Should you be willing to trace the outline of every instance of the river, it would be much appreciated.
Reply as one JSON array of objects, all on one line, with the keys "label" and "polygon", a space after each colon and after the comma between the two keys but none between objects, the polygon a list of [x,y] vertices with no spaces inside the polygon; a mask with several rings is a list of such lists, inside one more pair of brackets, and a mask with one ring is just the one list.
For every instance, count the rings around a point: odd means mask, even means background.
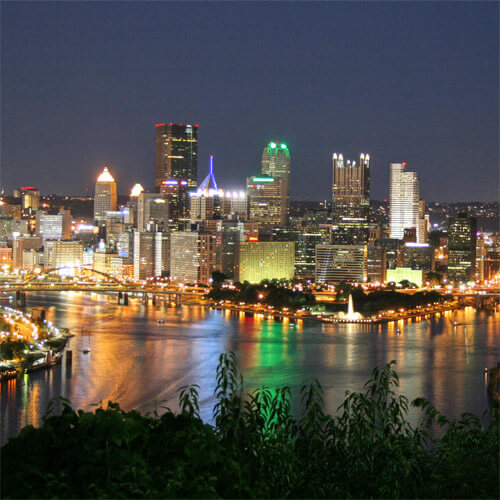
[{"label": "river", "polygon": [[[201,417],[210,423],[214,401],[215,375],[219,355],[226,351],[236,351],[247,390],[263,386],[291,385],[297,391],[304,381],[316,377],[324,387],[326,410],[333,414],[344,399],[345,390],[360,391],[374,367],[396,359],[402,393],[411,399],[422,396],[428,399],[448,417],[455,417],[464,412],[472,412],[479,415],[488,408],[485,367],[493,367],[500,359],[500,312],[488,313],[471,308],[445,313],[436,318],[370,326],[350,324],[336,325],[307,320],[298,326],[195,306],[172,307],[145,305],[135,298],[126,306],[117,305],[116,297],[92,293],[68,292],[39,292],[27,294],[27,307],[40,306],[47,308],[47,318],[60,327],[69,328],[74,335],[66,347],[74,352],[71,366],[62,365],[1,384],[1,420],[2,444],[27,424],[38,426],[51,398],[62,396],[70,400],[74,407],[89,410],[92,404],[112,400],[126,409],[139,408],[146,412],[161,404],[176,409],[178,387],[195,383],[200,386]],[[410,417],[416,422],[417,412],[412,410]]]}]

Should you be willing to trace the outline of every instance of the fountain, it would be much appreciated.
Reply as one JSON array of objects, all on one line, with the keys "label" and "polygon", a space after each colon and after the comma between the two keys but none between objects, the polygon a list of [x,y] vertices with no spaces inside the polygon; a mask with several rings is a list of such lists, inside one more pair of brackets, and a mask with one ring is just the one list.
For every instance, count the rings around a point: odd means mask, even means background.
[{"label": "fountain", "polygon": [[350,294],[348,300],[348,309],[347,313],[342,312],[339,312],[337,316],[339,320],[350,322],[349,321],[357,322],[355,321],[365,320],[364,316],[359,313],[354,311],[353,301],[352,296],[352,294]]}]

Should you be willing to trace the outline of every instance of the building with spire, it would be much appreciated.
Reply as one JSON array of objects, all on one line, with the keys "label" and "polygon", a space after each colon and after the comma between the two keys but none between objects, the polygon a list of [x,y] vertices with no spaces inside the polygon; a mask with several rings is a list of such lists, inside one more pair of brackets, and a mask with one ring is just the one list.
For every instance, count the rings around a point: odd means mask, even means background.
[{"label": "building with spire", "polygon": [[244,192],[232,191],[227,191],[219,187],[214,174],[214,158],[211,154],[209,165],[209,172],[196,191],[189,193],[190,205],[190,217],[192,221],[214,220],[218,219],[231,218],[246,219],[248,211],[246,196]]},{"label": "building with spire", "polygon": [[103,171],[98,178],[95,186],[94,209],[94,218],[101,223],[105,221],[107,212],[117,210],[117,192],[116,183],[109,171],[108,167],[104,167]]}]

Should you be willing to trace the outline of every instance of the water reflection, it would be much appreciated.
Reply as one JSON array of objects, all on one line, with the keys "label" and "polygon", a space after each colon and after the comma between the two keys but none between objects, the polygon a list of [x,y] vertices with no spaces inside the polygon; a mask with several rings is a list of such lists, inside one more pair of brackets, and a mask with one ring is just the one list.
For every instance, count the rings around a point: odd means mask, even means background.
[{"label": "water reflection", "polygon": [[327,411],[334,412],[343,400],[345,390],[360,391],[374,368],[396,359],[402,392],[411,399],[421,396],[428,398],[445,414],[452,417],[468,410],[478,414],[487,408],[484,368],[494,366],[500,358],[500,313],[490,314],[472,309],[445,313],[434,319],[404,321],[382,325],[328,324],[312,322],[280,323],[266,317],[247,317],[243,314],[212,310],[201,307],[169,307],[163,303],[155,306],[132,299],[127,307],[116,305],[116,298],[105,295],[57,292],[28,295],[28,306],[48,306],[48,319],[76,334],[67,347],[73,351],[73,364],[68,367],[64,363],[48,371],[36,373],[1,385],[2,439],[15,434],[26,424],[38,425],[50,399],[60,395],[71,400],[74,406],[88,410],[93,403],[117,401],[126,409],[137,408],[152,410],[156,400],[176,409],[177,390],[180,386],[195,383],[200,385],[201,411],[203,419],[211,420],[214,400],[215,371],[220,353],[230,350],[237,351],[248,391],[259,386],[291,385],[297,391],[305,380],[318,377],[324,388]]}]

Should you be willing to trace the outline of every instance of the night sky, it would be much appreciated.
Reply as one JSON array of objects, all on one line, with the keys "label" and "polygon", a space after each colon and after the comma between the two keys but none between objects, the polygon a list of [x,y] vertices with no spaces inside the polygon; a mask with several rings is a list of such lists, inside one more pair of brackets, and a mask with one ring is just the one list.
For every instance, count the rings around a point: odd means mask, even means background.
[{"label": "night sky", "polygon": [[118,193],[127,194],[135,181],[153,189],[155,166],[155,122],[199,123],[199,181],[207,174],[209,154],[215,154],[215,173],[220,187],[244,187],[245,177],[259,172],[262,150],[270,139],[288,143],[292,160],[292,198],[322,199],[331,197],[331,158],[333,151],[358,161],[361,151],[371,154],[371,198],[382,199],[389,196],[389,162],[408,162],[408,169],[418,171],[423,199],[445,201],[495,200],[498,196],[499,160],[499,10],[497,2],[282,3],[60,2],[1,2],[1,65],[2,185],[8,193],[20,185],[35,184],[43,193],[74,194],[93,193],[95,178],[106,163],[118,182]]}]

